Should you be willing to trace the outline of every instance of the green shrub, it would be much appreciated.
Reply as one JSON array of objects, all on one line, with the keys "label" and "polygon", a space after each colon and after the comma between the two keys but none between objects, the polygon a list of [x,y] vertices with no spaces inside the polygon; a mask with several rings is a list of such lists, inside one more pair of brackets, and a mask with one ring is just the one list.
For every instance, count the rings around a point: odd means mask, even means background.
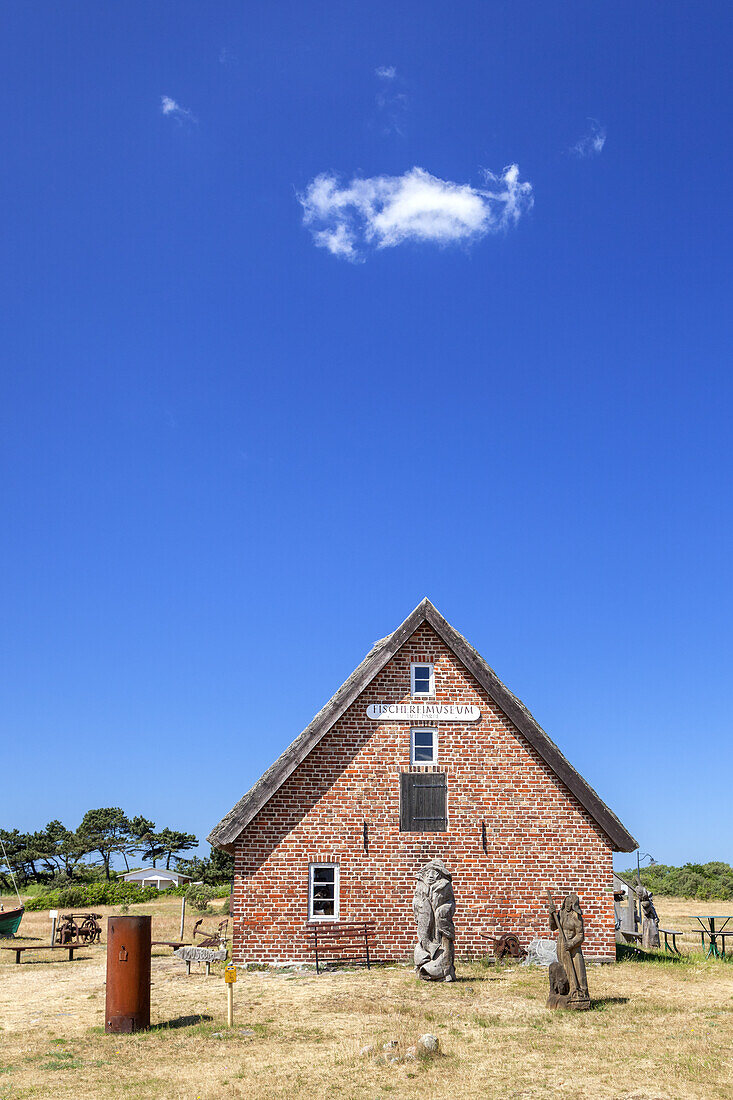
[{"label": "green shrub", "polygon": [[[211,898],[220,898],[229,897],[231,890],[231,884],[214,886],[207,885]],[[185,886],[174,887],[164,891],[166,895],[181,897],[188,896],[188,890],[193,886],[198,884],[190,883]]]},{"label": "green shrub", "polygon": [[46,892],[27,899],[24,907],[29,911],[41,911],[54,908],[66,910],[81,909],[93,909],[97,906],[108,905],[132,904],[149,901],[158,897],[160,893],[155,887],[147,886],[141,889],[139,886],[119,880],[109,882],[105,880]]},{"label": "green shrub", "polygon": [[[134,904],[153,900],[161,896],[186,896],[189,901],[189,890],[203,890],[207,892],[207,905],[212,898],[229,897],[230,886],[210,887],[182,886],[159,892],[155,887],[147,886],[141,889],[138,885],[118,879],[109,881],[105,880],[68,885],[60,889],[45,890],[26,899],[25,908],[29,911],[42,911],[54,908],[67,910],[80,909],[93,909],[97,906],[108,905]],[[191,901],[192,909],[197,907]]]},{"label": "green shrub", "polygon": [[205,885],[190,884],[186,891],[186,901],[194,911],[201,913],[205,913],[209,912],[210,902],[214,895],[212,888]]},{"label": "green shrub", "polygon": [[70,909],[85,905],[90,902],[89,893],[89,887],[79,886],[67,886],[57,891],[59,908]]},{"label": "green shrub", "polygon": [[[642,884],[654,894],[682,897],[701,900],[733,900],[733,867],[725,863],[716,861],[704,864],[686,864],[680,867],[659,864],[641,869]],[[623,872],[624,877],[631,881],[635,879],[636,869]]]}]

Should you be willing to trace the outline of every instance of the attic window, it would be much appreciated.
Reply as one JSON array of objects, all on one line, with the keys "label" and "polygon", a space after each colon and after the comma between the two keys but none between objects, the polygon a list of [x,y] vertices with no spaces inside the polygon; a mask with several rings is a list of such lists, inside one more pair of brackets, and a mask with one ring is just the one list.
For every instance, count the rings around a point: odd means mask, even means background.
[{"label": "attic window", "polygon": [[429,696],[434,695],[435,691],[434,678],[434,667],[432,663],[411,663],[411,694],[414,696]]}]

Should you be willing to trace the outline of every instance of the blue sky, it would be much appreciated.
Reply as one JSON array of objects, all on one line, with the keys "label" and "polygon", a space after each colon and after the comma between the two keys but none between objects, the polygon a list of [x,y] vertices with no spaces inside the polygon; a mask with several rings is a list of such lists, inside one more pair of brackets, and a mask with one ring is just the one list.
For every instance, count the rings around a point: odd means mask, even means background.
[{"label": "blue sky", "polygon": [[731,858],[731,682],[730,181],[730,4],[479,3],[6,5],[2,38],[3,371],[0,410],[3,611],[2,718],[6,765],[0,825],[27,829],[58,816],[72,826],[89,806],[114,804],[204,836],[341,683],[376,638],[392,630],[425,594],[470,639],[650,853],[663,863]]}]

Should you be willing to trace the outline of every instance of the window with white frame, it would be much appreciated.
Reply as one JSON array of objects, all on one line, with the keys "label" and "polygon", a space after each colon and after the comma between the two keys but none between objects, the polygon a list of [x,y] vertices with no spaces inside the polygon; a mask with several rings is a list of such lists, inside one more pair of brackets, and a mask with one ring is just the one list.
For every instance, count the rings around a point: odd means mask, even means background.
[{"label": "window with white frame", "polygon": [[435,691],[434,676],[434,667],[432,663],[411,663],[411,694],[414,696],[425,696],[434,695]]},{"label": "window with white frame", "polygon": [[339,913],[339,864],[325,863],[311,864],[309,870],[309,920],[337,920]]},{"label": "window with white frame", "polygon": [[415,727],[411,729],[411,764],[437,764],[437,730],[431,728]]}]

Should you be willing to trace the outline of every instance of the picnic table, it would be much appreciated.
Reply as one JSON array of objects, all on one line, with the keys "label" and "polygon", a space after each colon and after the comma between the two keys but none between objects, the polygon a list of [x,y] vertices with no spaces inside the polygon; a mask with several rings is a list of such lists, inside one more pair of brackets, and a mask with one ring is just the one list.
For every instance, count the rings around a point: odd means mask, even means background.
[{"label": "picnic table", "polygon": [[[690,915],[689,919],[697,921],[700,926],[701,942],[704,950],[705,944],[705,935],[709,937],[709,945],[706,955],[706,959],[712,955],[717,958],[725,957],[725,937],[733,934],[733,930],[726,932],[724,930],[729,921],[733,920],[733,915],[695,915]],[[722,952],[718,948],[718,939],[722,944]],[[724,922],[716,927],[716,922]]]}]

